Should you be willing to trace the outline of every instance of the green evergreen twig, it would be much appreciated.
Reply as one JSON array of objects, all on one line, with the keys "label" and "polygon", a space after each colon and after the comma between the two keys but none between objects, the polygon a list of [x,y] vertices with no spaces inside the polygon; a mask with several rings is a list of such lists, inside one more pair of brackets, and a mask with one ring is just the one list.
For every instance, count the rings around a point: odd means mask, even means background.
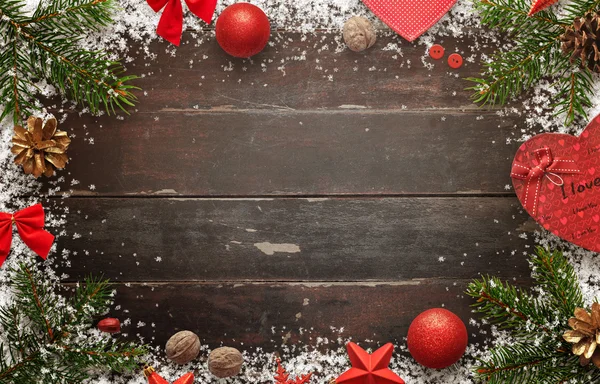
[{"label": "green evergreen twig", "polygon": [[482,76],[466,79],[476,84],[468,89],[473,90],[472,100],[483,105],[503,105],[543,79],[555,79],[558,92],[553,106],[555,114],[565,115],[565,124],[570,124],[578,116],[586,117],[585,108],[591,106],[591,98],[594,82],[593,75],[588,68],[581,69],[579,60],[571,64],[569,57],[562,52],[560,37],[568,26],[572,26],[574,19],[581,17],[588,12],[600,9],[600,0],[571,0],[565,9],[563,16],[559,17],[548,10],[527,17],[531,4],[530,0],[474,0],[475,7],[479,12],[484,25],[498,30],[514,41],[512,45],[492,55],[489,61],[484,64]]},{"label": "green evergreen twig", "polygon": [[475,310],[488,322],[508,331],[514,339],[512,343],[491,348],[487,357],[480,360],[479,365],[473,371],[479,381],[494,384],[549,383],[588,383],[600,380],[600,370],[591,365],[583,367],[579,364],[579,359],[571,351],[572,346],[561,337],[568,328],[568,319],[573,316],[576,307],[584,307],[583,297],[575,271],[562,253],[538,247],[530,259],[533,275],[537,285],[533,291],[522,289],[493,277],[485,277],[472,281],[467,290],[467,294],[476,299]]},{"label": "green evergreen twig", "polygon": [[71,384],[78,384],[89,377],[89,369],[94,368],[110,369],[118,372],[138,369],[136,358],[145,353],[145,349],[134,344],[118,342],[109,335],[96,336],[88,333],[94,318],[105,313],[109,304],[112,289],[108,281],[89,278],[75,290],[73,296],[68,299],[54,293],[54,286],[45,279],[41,272],[23,264],[19,269],[11,271],[12,277],[12,287],[15,298],[13,303],[0,308],[0,327],[7,343],[0,346],[0,384],[32,384],[36,383]]},{"label": "green evergreen twig", "polygon": [[61,92],[80,104],[89,108],[92,113],[97,113],[102,109],[114,113],[116,107],[126,112],[126,106],[133,106],[136,98],[131,92],[135,87],[128,83],[137,76],[123,75],[123,66],[118,62],[110,60],[105,52],[93,52],[82,49],[77,46],[88,33],[98,31],[112,22],[111,14],[115,7],[114,0],[61,0],[41,1],[32,15],[26,15],[23,10],[25,0],[0,0],[0,83],[0,99],[5,106],[0,115],[0,120],[12,114],[15,124],[40,108],[35,98],[39,91],[34,84],[33,79],[45,79]]}]

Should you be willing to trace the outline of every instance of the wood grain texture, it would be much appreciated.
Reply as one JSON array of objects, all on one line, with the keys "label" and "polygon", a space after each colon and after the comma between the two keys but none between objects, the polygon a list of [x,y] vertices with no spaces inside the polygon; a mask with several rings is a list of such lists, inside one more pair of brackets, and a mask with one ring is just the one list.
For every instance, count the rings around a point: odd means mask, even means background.
[{"label": "wood grain texture", "polygon": [[[107,315],[131,320],[131,325],[123,327],[123,331],[131,338],[142,336],[154,345],[163,346],[171,335],[180,330],[190,330],[197,333],[204,344],[214,348],[222,343],[245,350],[260,346],[270,352],[284,344],[292,345],[301,342],[314,346],[317,337],[329,337],[333,343],[329,348],[335,348],[337,336],[350,337],[357,341],[392,342],[402,345],[411,321],[421,312],[432,307],[444,307],[454,312],[468,325],[473,315],[469,306],[473,301],[463,293],[468,282],[445,280],[416,280],[403,283],[332,283],[326,284],[252,283],[162,284],[158,283],[117,285],[116,308]],[[477,341],[474,327],[469,326],[471,342]],[[332,331],[331,327],[343,328],[343,332]],[[138,322],[142,322],[146,325],[138,328]]]},{"label": "wood grain texture", "polygon": [[[143,50],[133,48],[131,54],[138,58],[128,64],[129,72],[146,76],[135,83],[144,90],[137,108],[145,112],[155,112],[165,109],[187,109],[196,108],[212,110],[257,108],[274,109],[327,109],[351,106],[362,108],[387,109],[476,108],[469,99],[472,92],[464,89],[473,85],[463,79],[480,74],[480,65],[466,61],[462,68],[454,70],[449,67],[446,60],[429,59],[425,46],[409,43],[393,34],[380,34],[374,47],[361,53],[353,52],[346,48],[340,32],[310,34],[288,33],[272,34],[271,44],[261,53],[249,60],[237,59],[227,55],[218,45],[212,34],[206,33],[195,40],[187,33],[180,48],[176,48],[163,42],[154,43],[150,48],[154,58],[150,61]],[[444,44],[447,53],[460,52],[465,58],[483,52],[492,53],[494,48],[480,43],[476,49],[469,46],[470,42],[447,37],[435,42]]]},{"label": "wood grain texture", "polygon": [[[343,48],[340,33],[299,34],[286,32],[273,34],[271,46],[251,60],[233,59],[221,50],[209,32],[202,35],[200,44],[188,32],[180,49],[157,41],[150,50],[156,57],[150,61],[138,47],[129,53],[137,58],[127,64],[130,71],[141,76],[138,108],[121,120],[105,116],[95,118],[70,116],[61,127],[75,134],[70,150],[72,161],[60,174],[73,189],[71,199],[51,199],[54,209],[67,208],[65,235],[59,238],[57,256],[65,249],[70,251],[69,261],[54,255],[59,274],[68,274],[67,284],[92,273],[118,281],[116,304],[109,315],[131,320],[124,328],[131,339],[138,335],[154,345],[162,345],[176,331],[189,328],[213,348],[223,342],[243,349],[260,346],[275,351],[281,343],[314,342],[316,337],[339,337],[330,327],[344,328],[343,337],[381,342],[394,341],[401,345],[411,320],[424,309],[443,306],[458,314],[467,324],[472,315],[464,290],[469,280],[485,273],[528,282],[529,270],[524,253],[532,248],[531,231],[537,228],[505,185],[517,144],[505,142],[525,118],[499,115],[472,105],[464,78],[478,74],[480,66],[469,62],[473,42],[439,38],[448,53],[459,52],[467,59],[461,70],[450,70],[444,60],[434,61],[425,56],[425,47],[409,44],[391,34],[380,34],[376,46],[360,55]],[[477,54],[493,50],[480,40]],[[45,185],[54,189],[54,180]]]},{"label": "wood grain texture", "polygon": [[521,251],[531,242],[518,237],[528,233],[529,216],[521,211],[518,201],[513,198],[474,198],[358,198],[336,199],[255,199],[73,198],[61,201],[69,208],[66,228],[67,236],[61,238],[59,245],[76,253],[70,259],[68,268],[63,267],[58,270],[70,275],[69,281],[80,279],[91,271],[111,279],[125,281],[190,281],[233,280],[310,281],[405,280],[419,278],[446,278],[467,279],[486,273],[509,277],[527,276],[529,272],[526,260]]},{"label": "wood grain texture", "polygon": [[80,182],[72,187],[75,195],[118,195],[143,194],[203,196],[391,194],[488,193],[511,194],[504,187],[510,183],[510,166],[518,143],[507,145],[506,138],[522,120],[518,117],[499,117],[494,114],[468,113],[445,111],[418,112],[350,111],[287,111],[205,112],[196,110],[135,114],[123,121],[102,118],[98,124],[80,118],[76,123],[94,127],[91,135],[80,134],[75,137],[69,152],[72,159],[67,170],[58,174]]}]

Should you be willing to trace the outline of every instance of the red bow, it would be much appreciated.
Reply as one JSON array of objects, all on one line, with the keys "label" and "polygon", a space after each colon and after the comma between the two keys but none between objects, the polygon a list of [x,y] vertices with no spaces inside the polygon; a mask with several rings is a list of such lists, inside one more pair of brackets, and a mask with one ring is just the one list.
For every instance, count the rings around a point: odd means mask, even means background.
[{"label": "red bow", "polygon": [[[147,0],[147,2],[155,12],[159,12],[164,6],[164,10],[157,27],[157,34],[161,36],[168,41],[177,46],[181,45],[180,44],[183,25],[183,14],[181,0]],[[206,22],[210,24],[218,0],[185,0],[188,7],[191,12]]]},{"label": "red bow", "polygon": [[[523,196],[521,199],[525,208],[535,217],[537,209],[539,194],[543,177],[547,177],[550,181],[559,186],[564,184],[563,179],[557,174],[576,174],[581,172],[576,167],[574,160],[570,160],[553,158],[550,148],[544,147],[534,151],[537,162],[532,168],[514,161],[510,177],[526,181]],[[549,176],[556,177],[559,181],[558,183]]]},{"label": "red bow", "polygon": [[19,235],[24,243],[33,251],[45,260],[46,259],[54,240],[54,236],[43,229],[45,220],[44,211],[41,204],[37,204],[30,207],[26,208],[11,215],[11,214],[0,212],[0,266],[4,263],[10,251],[12,240],[12,223],[16,224]]}]

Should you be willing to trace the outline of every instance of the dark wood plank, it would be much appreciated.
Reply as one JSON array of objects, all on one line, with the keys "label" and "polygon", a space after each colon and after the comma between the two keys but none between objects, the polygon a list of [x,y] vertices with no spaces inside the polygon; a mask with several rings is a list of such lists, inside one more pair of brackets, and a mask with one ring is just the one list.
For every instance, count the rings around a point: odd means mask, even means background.
[{"label": "dark wood plank", "polygon": [[[328,337],[334,341],[338,336],[351,337],[357,341],[371,340],[375,343],[392,341],[402,346],[411,321],[421,312],[432,307],[444,307],[456,313],[469,327],[471,342],[476,341],[477,328],[468,325],[473,315],[469,306],[474,301],[463,294],[467,281],[431,280],[396,283],[332,283],[322,284],[256,283],[164,284],[150,283],[146,285],[134,284],[117,286],[116,304],[118,309],[114,309],[107,315],[131,320],[131,325],[122,328],[132,339],[139,334],[154,345],[163,346],[172,334],[180,330],[190,330],[196,332],[204,343],[214,348],[222,343],[243,349],[261,346],[267,350],[275,350],[284,343],[292,345],[299,341],[314,345],[317,337]],[[331,327],[343,328],[343,333],[332,331]],[[144,323],[143,327],[136,326],[140,321]]]},{"label": "dark wood plank", "polygon": [[[130,72],[147,76],[135,83],[148,93],[140,96],[139,111],[156,112],[165,108],[221,110],[235,108],[252,108],[311,109],[338,108],[345,105],[379,109],[399,109],[403,107],[418,109],[441,108],[475,108],[469,98],[472,92],[464,89],[472,85],[465,78],[478,75],[481,70],[477,60],[473,63],[466,61],[461,69],[452,71],[445,60],[435,61],[428,57],[425,46],[408,43],[393,33],[381,33],[374,47],[362,53],[356,53],[346,49],[339,31],[331,33],[321,32],[316,34],[278,33],[272,35],[272,44],[250,60],[237,59],[227,55],[218,45],[212,34],[206,33],[201,36],[202,44],[186,33],[182,45],[173,56],[174,47],[164,42],[155,42],[148,51],[157,56],[151,61],[143,50],[134,48],[130,54],[137,58],[127,66]],[[465,57],[493,52],[494,46],[479,44],[473,49],[471,41],[462,41],[447,37],[439,40],[448,53],[459,52]],[[434,66],[431,70],[423,65],[423,61]]]},{"label": "dark wood plank", "polygon": [[59,239],[59,251],[63,247],[74,252],[66,268],[57,257],[58,272],[68,274],[71,281],[80,279],[92,271],[112,279],[126,281],[166,280],[170,281],[253,280],[286,281],[322,280],[327,281],[388,280],[393,281],[420,278],[470,278],[487,273],[509,277],[530,275],[526,260],[521,252],[532,242],[518,237],[537,227],[528,228],[529,216],[521,211],[519,202],[514,198],[474,198],[395,198],[293,199],[97,198],[73,198],[55,201],[68,207],[66,235]]},{"label": "dark wood plank", "polygon": [[92,134],[78,132],[70,149],[71,160],[68,169],[58,174],[79,182],[72,187],[75,195],[108,195],[143,194],[203,196],[391,194],[506,193],[505,186],[510,183],[510,165],[518,143],[507,145],[505,137],[522,121],[520,117],[499,117],[495,114],[469,113],[446,111],[415,112],[351,111],[275,111],[255,110],[221,113],[194,110],[135,114],[123,121],[102,117],[97,124],[86,117],[66,123],[75,130],[82,124],[93,127]]}]

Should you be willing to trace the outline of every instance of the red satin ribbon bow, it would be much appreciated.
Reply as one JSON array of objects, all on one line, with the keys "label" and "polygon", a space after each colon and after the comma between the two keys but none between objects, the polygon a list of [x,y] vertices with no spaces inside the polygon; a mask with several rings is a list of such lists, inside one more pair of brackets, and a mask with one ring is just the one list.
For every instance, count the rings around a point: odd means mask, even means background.
[{"label": "red satin ribbon bow", "polygon": [[4,263],[10,251],[12,240],[12,223],[16,224],[17,230],[23,242],[33,251],[45,260],[46,259],[54,240],[54,236],[43,229],[45,221],[44,211],[41,204],[37,204],[12,214],[0,212],[0,266]]},{"label": "red satin ribbon bow", "polygon": [[[181,45],[180,44],[183,25],[183,14],[181,0],[147,0],[147,2],[155,12],[159,12],[164,6],[164,10],[157,27],[157,34],[161,36],[168,41],[177,46]],[[210,24],[218,0],[185,0],[188,7],[191,12],[206,22]]]},{"label": "red satin ribbon bow", "polygon": [[[534,151],[534,152],[538,164],[531,167],[527,166],[514,161],[510,177],[526,181],[521,200],[525,208],[532,213],[532,217],[536,215],[540,190],[543,178],[546,177],[552,182],[558,185],[563,185],[564,181],[558,174],[576,174],[581,172],[576,167],[575,161],[557,158],[553,158],[550,148],[544,147]],[[551,177],[551,176],[561,181],[557,184]]]}]

